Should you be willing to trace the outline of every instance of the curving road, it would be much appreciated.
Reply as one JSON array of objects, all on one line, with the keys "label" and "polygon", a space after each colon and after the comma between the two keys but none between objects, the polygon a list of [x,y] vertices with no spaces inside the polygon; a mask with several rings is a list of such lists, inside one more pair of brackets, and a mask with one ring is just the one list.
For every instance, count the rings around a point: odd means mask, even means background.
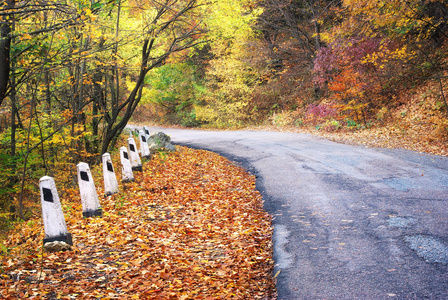
[{"label": "curving road", "polygon": [[276,265],[278,300],[301,299],[448,299],[448,157],[433,156],[409,151],[366,148],[335,143],[308,135],[289,133],[238,131],[204,131],[157,128],[153,127],[151,131],[162,131],[170,135],[174,143],[213,151],[241,164],[249,171],[257,176],[257,187],[264,197],[266,210],[274,216],[274,257]]}]

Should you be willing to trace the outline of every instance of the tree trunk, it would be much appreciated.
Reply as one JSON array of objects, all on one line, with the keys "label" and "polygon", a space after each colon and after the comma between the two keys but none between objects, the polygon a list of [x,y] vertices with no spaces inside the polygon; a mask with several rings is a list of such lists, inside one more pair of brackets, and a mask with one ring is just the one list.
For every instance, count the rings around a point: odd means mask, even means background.
[{"label": "tree trunk", "polygon": [[[112,79],[115,79],[115,83],[115,87],[112,86],[113,94],[112,101],[112,118],[115,119],[118,115],[119,111],[118,110],[120,93],[120,89],[119,70],[117,62],[118,49],[119,27],[120,22],[121,6],[121,1],[119,1],[118,6],[116,25],[115,38],[115,44],[113,53],[114,61],[114,67],[113,72]],[[113,83],[114,81],[112,81],[112,85]]]},{"label": "tree trunk", "polygon": [[[15,77],[13,74],[11,77],[11,91],[10,95],[11,107],[11,121],[10,119],[11,133],[10,139],[11,145],[10,149],[11,165],[11,172],[16,169],[16,134],[17,128],[16,121],[17,107],[16,96]],[[13,196],[11,194],[10,205],[10,211],[12,215],[10,218],[15,219],[16,208],[14,204]],[[18,180],[17,174],[12,173],[9,178],[9,184],[12,189]],[[12,74],[14,71],[14,61],[12,64]],[[24,209],[20,206],[19,210],[21,211]]]},{"label": "tree trunk", "polygon": [[[101,138],[99,135],[99,126],[101,121],[101,117],[100,110],[107,111],[106,100],[106,85],[102,84],[104,76],[104,69],[101,67],[97,67],[94,73],[93,78],[93,102],[92,115],[93,117],[91,122],[93,137],[94,137],[93,142],[91,146],[92,153],[97,153],[99,149]],[[103,50],[105,39],[101,39],[98,48],[100,52]]]},{"label": "tree trunk", "polygon": [[[0,28],[0,86],[0,107],[5,97],[6,99],[9,84],[10,66],[10,61],[11,39],[11,33],[14,20],[13,14],[2,16]],[[15,0],[8,0],[6,1],[2,1],[2,7],[7,10],[15,8]]]}]

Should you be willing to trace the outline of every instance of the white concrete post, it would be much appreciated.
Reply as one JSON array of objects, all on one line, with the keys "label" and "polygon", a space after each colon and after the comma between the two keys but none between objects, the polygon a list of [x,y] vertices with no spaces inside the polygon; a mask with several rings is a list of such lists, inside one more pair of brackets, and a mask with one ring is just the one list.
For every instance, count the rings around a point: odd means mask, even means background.
[{"label": "white concrete post", "polygon": [[127,182],[134,181],[134,177],[133,175],[131,163],[129,157],[127,150],[128,149],[124,146],[120,148],[120,156],[122,167],[122,182]]},{"label": "white concrete post", "polygon": [[145,136],[144,130],[140,130],[139,133],[139,138],[140,142],[141,150],[142,157],[149,158],[150,156],[150,152],[149,147],[147,143],[146,134]]},{"label": "white concrete post", "polygon": [[104,153],[102,156],[103,169],[104,183],[104,191],[107,197],[118,192],[119,190],[118,184],[114,170],[110,155],[109,153]]},{"label": "white concrete post", "polygon": [[42,216],[44,225],[45,237],[43,241],[44,245],[47,243],[62,242],[72,246],[72,236],[68,232],[65,220],[60,202],[55,183],[53,177],[45,176],[40,179],[40,187],[42,211]]},{"label": "white concrete post", "polygon": [[134,138],[128,138],[129,160],[130,159],[131,164],[133,172],[134,171],[142,171],[142,166],[140,157],[137,151],[136,144]]},{"label": "white concrete post", "polygon": [[77,165],[77,169],[78,181],[80,191],[81,199],[83,210],[83,216],[86,217],[102,216],[102,209],[100,205],[94,182],[88,164],[82,162]]},{"label": "white concrete post", "polygon": [[143,130],[145,134],[146,139],[147,141],[150,136],[150,132],[147,126],[143,126]]}]

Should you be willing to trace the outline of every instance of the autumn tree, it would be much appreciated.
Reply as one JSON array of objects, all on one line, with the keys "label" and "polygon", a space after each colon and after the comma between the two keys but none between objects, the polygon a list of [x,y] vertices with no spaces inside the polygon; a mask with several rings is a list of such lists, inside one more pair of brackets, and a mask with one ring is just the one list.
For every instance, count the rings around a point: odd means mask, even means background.
[{"label": "autumn tree", "polygon": [[300,56],[296,58],[295,62],[299,64],[312,65],[316,52],[321,46],[321,27],[327,20],[330,14],[330,8],[338,3],[338,1],[304,0],[266,0],[261,2],[264,12],[259,17],[259,26],[263,33],[264,39],[269,45],[272,51],[279,52],[280,58],[283,54],[283,59],[288,60],[287,56],[300,52]]},{"label": "autumn tree", "polygon": [[[250,94],[259,77],[258,71],[254,64],[254,54],[258,52],[256,32],[253,28],[256,18],[261,12],[257,5],[257,1],[249,0],[229,1],[225,0],[208,3],[195,12],[195,22],[205,30],[204,42],[186,52],[182,55],[177,54],[169,60],[169,64],[149,74],[146,98],[151,97],[145,101],[148,110],[160,120],[168,120],[186,125],[197,125],[225,127],[230,126],[240,126],[251,117]],[[173,74],[178,74],[175,78],[171,78]],[[179,74],[179,69],[184,74]]]},{"label": "autumn tree", "polygon": [[[0,182],[11,188],[3,189],[0,196],[8,196],[20,191],[18,199],[19,215],[24,218],[23,201],[26,195],[37,193],[33,180],[44,175],[61,174],[60,180],[69,182],[74,163],[81,161],[97,161],[100,154],[112,149],[114,141],[126,125],[141,99],[147,73],[152,69],[164,65],[171,54],[180,52],[199,43],[203,30],[195,14],[203,4],[196,0],[182,1],[173,0],[155,1],[109,1],[68,1],[61,3],[54,1],[30,1],[2,7],[0,13],[3,17],[2,31],[11,41],[10,51],[4,55],[1,62],[11,62],[0,67],[3,71],[10,67],[9,71],[2,74],[10,76],[3,81],[3,86],[11,91],[11,126],[3,129],[0,134],[2,167],[0,171]],[[22,180],[7,183],[11,176]],[[8,206],[9,200],[1,200]],[[15,17],[7,19],[11,14]],[[5,38],[2,42],[10,42]]]},{"label": "autumn tree", "polygon": [[[265,60],[270,73],[266,74],[266,81],[257,91],[254,100],[259,102],[268,101],[270,107],[275,107],[279,109],[290,109],[309,101],[313,101],[315,97],[319,96],[319,87],[314,85],[311,79],[316,54],[323,44],[321,37],[322,29],[330,25],[334,16],[332,8],[338,6],[339,1],[304,0],[266,0],[259,3],[264,10],[258,19],[258,28],[263,34],[263,40],[267,49]],[[271,92],[282,89],[282,97]]]},{"label": "autumn tree", "polygon": [[140,34],[141,50],[141,59],[138,66],[138,73],[135,79],[135,83],[126,100],[118,105],[116,112],[111,114],[105,113],[104,117],[107,123],[101,149],[101,153],[106,152],[112,142],[125,127],[128,121],[137,107],[142,97],[143,86],[145,77],[150,70],[162,65],[171,54],[190,48],[199,43],[198,37],[203,31],[199,24],[194,21],[194,16],[195,10],[201,6],[198,0],[182,1],[170,0],[166,0],[161,2],[151,2],[152,6],[146,12],[150,13],[151,17],[143,23]]},{"label": "autumn tree", "polygon": [[[19,217],[24,217],[22,201],[25,192],[33,190],[32,184],[27,184],[29,177],[42,175],[42,171],[48,172],[48,144],[44,146],[44,141],[52,138],[59,130],[54,131],[46,116],[51,114],[48,103],[46,115],[41,114],[44,105],[41,100],[40,96],[45,90],[42,84],[44,71],[50,67],[51,56],[50,51],[56,43],[53,43],[55,34],[67,25],[76,24],[79,20],[79,15],[75,15],[68,5],[48,2],[21,2],[16,5],[11,4],[2,7],[0,11],[4,18],[8,15],[12,25],[3,24],[3,30],[8,31],[9,38],[2,39],[3,47],[2,71],[10,68],[2,85],[6,88],[11,100],[10,112],[11,118],[10,127],[3,131],[0,136],[2,153],[2,167],[0,173],[0,182],[6,180],[5,189],[0,193],[0,197],[11,195],[20,190],[18,199]],[[8,206],[8,201],[2,201],[0,204]],[[16,180],[20,177],[21,181]]]},{"label": "autumn tree", "polygon": [[220,1],[204,8],[204,22],[207,26],[207,34],[208,44],[204,47],[197,49],[195,53],[206,54],[210,59],[203,61],[199,67],[204,72],[203,76],[205,89],[198,104],[194,107],[197,120],[207,126],[226,127],[237,127],[242,125],[251,118],[251,93],[259,78],[259,74],[253,59],[258,50],[257,45],[257,33],[253,29],[256,18],[262,11],[256,5],[258,1],[246,0],[239,1]]}]

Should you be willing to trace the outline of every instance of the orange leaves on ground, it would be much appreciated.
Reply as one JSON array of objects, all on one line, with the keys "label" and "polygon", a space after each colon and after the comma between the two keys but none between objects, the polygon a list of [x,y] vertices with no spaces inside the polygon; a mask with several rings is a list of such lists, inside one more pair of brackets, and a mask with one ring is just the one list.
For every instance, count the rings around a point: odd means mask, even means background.
[{"label": "orange leaves on ground", "polygon": [[[168,156],[156,158],[144,164],[144,172],[136,174],[136,182],[121,186],[121,193],[100,200],[104,211],[104,217],[83,219],[78,206],[79,199],[69,199],[74,202],[64,206],[68,229],[73,236],[74,244],[72,251],[50,254],[41,252],[43,233],[39,219],[24,225],[11,233],[9,240],[3,242],[3,247],[10,251],[2,261],[2,284],[0,295],[6,299],[27,298],[43,299],[90,299],[94,298],[111,299],[213,299],[275,299],[275,286],[273,276],[271,217],[263,210],[261,196],[255,189],[254,177],[222,157],[210,152],[178,147],[179,151]],[[101,196],[101,187],[97,193]]]}]

